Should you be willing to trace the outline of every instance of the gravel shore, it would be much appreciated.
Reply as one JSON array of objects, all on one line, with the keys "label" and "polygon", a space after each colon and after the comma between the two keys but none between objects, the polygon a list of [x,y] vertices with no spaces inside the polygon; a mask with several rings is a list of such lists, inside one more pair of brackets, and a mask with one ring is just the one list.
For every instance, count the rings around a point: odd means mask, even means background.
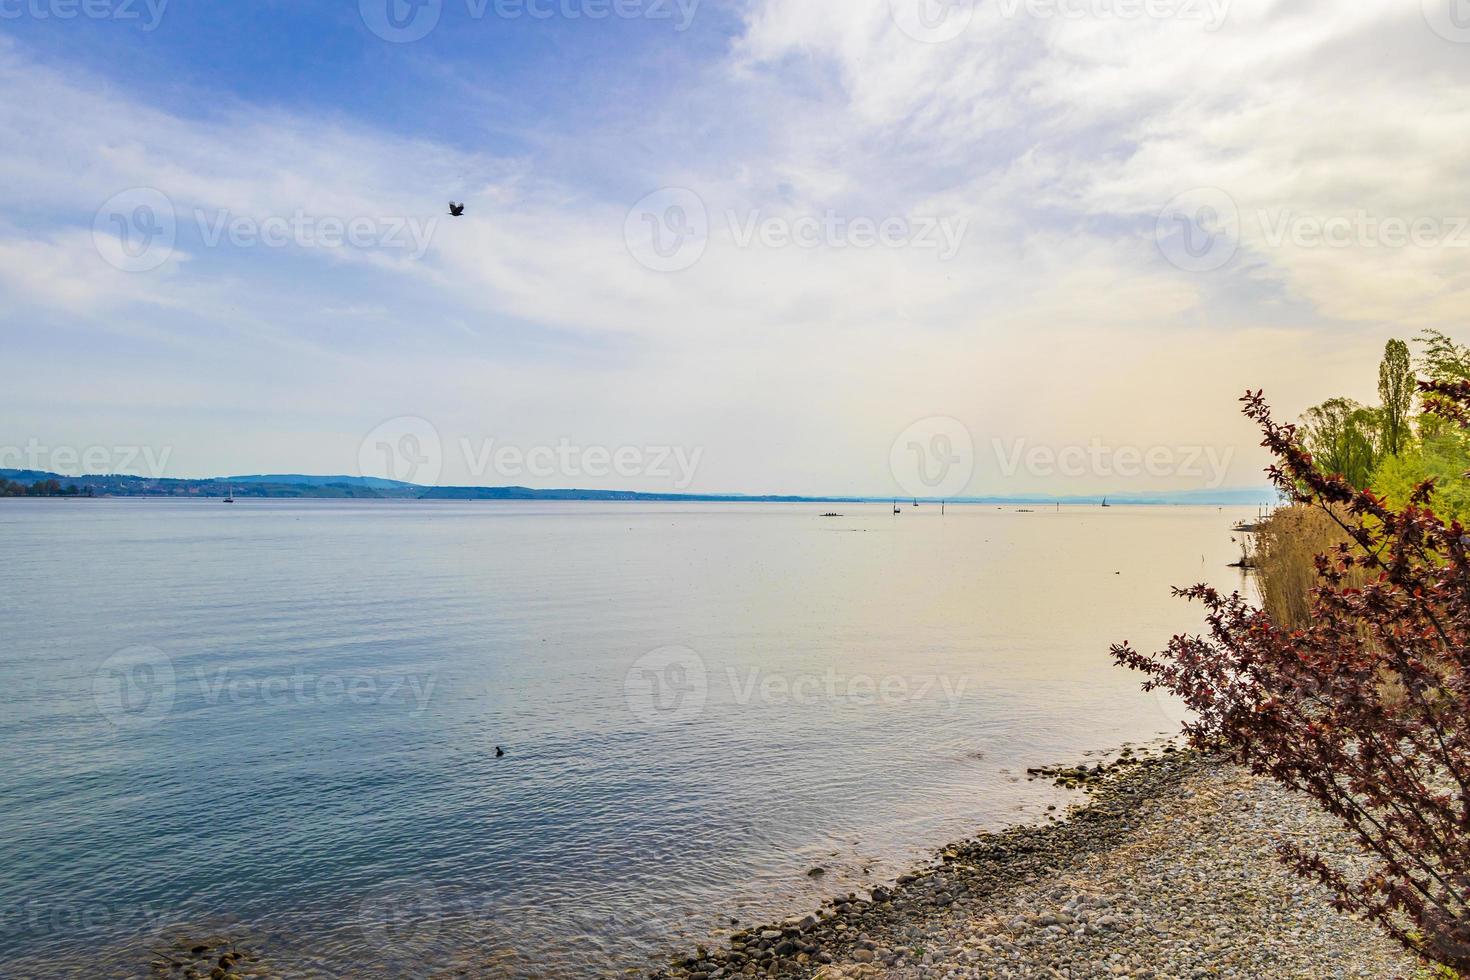
[{"label": "gravel shore", "polygon": [[1039,827],[1021,827],[952,844],[932,864],[900,878],[895,887],[834,898],[816,913],[733,934],[722,949],[700,949],[654,977],[705,980],[751,975],[852,980],[856,978],[1203,978],[1414,978],[1422,966],[1373,927],[1333,910],[1322,890],[1300,879],[1278,861],[1274,846],[1283,839],[1312,841],[1339,856],[1358,853],[1350,840],[1309,801],[1217,759],[1169,750],[1149,758],[1129,757],[1104,771],[1042,770],[1046,777],[1084,786],[1092,793],[1059,821]]}]

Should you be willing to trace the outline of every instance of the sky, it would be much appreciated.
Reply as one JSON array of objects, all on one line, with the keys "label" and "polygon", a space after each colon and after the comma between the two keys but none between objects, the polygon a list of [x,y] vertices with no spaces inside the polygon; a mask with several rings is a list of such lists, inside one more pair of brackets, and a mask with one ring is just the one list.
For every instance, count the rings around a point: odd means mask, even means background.
[{"label": "sky", "polygon": [[1337,394],[1372,403],[1383,344],[1428,329],[1470,332],[1470,2],[1456,0],[347,0],[0,0],[0,466],[181,477],[270,472],[393,476],[427,484],[926,496],[1119,493],[1262,485],[1265,459],[1237,401],[1260,387],[1285,418]]}]

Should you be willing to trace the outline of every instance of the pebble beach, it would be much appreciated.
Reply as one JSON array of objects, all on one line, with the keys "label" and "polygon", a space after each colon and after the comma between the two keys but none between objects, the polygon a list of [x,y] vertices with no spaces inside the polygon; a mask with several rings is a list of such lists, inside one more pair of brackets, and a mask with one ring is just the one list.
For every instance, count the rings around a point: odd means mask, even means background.
[{"label": "pebble beach", "polygon": [[714,940],[652,975],[660,980],[715,980],[738,975],[850,980],[861,978],[1134,978],[1140,980],[1183,978],[1412,978],[1428,976],[1426,968],[1372,926],[1334,910],[1325,891],[1298,877],[1276,857],[1278,841],[1311,841],[1340,860],[1352,860],[1358,849],[1315,804],[1215,757],[1168,748],[1102,766],[1035,770],[1034,776],[1077,787],[1087,797],[1044,825],[1019,827],[954,843],[937,853],[935,861],[867,894],[836,895],[818,910]]}]

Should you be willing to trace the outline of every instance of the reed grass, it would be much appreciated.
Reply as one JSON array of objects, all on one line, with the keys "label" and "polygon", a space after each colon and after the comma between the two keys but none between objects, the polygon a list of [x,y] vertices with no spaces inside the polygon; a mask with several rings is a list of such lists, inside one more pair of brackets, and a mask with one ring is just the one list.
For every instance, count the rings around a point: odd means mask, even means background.
[{"label": "reed grass", "polygon": [[[1274,622],[1287,628],[1303,628],[1311,624],[1312,589],[1319,584],[1315,561],[1317,555],[1328,553],[1350,540],[1331,516],[1318,507],[1293,505],[1276,510],[1259,524],[1247,560],[1255,572],[1263,606]],[[1354,576],[1361,577],[1366,573],[1359,569],[1353,569]]]}]

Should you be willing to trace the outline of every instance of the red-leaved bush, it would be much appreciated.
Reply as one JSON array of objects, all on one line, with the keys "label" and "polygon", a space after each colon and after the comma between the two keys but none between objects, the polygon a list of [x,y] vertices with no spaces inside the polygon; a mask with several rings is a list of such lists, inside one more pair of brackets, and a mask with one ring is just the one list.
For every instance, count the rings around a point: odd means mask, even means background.
[{"label": "red-leaved bush", "polygon": [[[1319,558],[1311,625],[1297,630],[1280,627],[1237,593],[1226,596],[1205,585],[1175,592],[1205,605],[1209,636],[1176,636],[1161,653],[1145,657],[1125,643],[1112,649],[1118,663],[1150,675],[1145,687],[1171,690],[1198,715],[1185,729],[1196,746],[1213,749],[1313,798],[1348,827],[1369,857],[1366,875],[1293,843],[1281,846],[1282,856],[1303,875],[1321,881],[1335,894],[1336,907],[1372,918],[1410,950],[1455,970],[1470,970],[1470,650],[1470,537],[1457,521],[1446,526],[1431,510],[1432,481],[1419,486],[1404,509],[1395,512],[1370,491],[1358,491],[1338,476],[1320,473],[1298,443],[1295,426],[1275,424],[1260,391],[1244,397],[1245,413],[1260,425],[1277,463],[1268,471],[1277,488],[1296,502],[1321,507],[1341,525],[1351,542]],[[1429,409],[1463,424],[1470,423],[1470,383],[1421,384]]]}]

